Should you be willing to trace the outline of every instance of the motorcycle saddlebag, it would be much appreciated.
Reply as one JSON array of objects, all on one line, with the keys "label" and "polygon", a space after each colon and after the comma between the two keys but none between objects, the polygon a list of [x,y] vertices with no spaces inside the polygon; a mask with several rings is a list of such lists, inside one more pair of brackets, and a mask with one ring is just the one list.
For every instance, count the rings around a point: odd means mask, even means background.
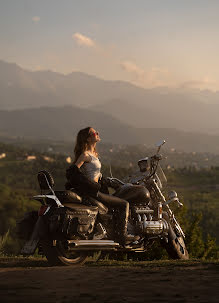
[{"label": "motorcycle saddlebag", "polygon": [[26,213],[23,218],[19,221],[17,222],[16,227],[16,233],[20,239],[28,240],[30,237],[33,231],[33,230],[38,218],[38,212],[36,211],[32,211],[27,213]]},{"label": "motorcycle saddlebag", "polygon": [[96,218],[98,211],[98,207],[90,206],[80,205],[73,208],[69,208],[65,207],[61,208],[55,208],[52,214],[48,217],[49,223],[49,232],[52,236],[53,239],[64,239],[62,238],[70,239],[78,235],[82,235],[85,236],[89,234],[93,231]]}]

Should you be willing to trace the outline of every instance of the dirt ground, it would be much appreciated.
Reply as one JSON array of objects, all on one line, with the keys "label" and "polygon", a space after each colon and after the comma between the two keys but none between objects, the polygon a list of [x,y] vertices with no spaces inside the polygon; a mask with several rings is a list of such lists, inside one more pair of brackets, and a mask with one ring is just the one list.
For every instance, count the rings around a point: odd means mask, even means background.
[{"label": "dirt ground", "polygon": [[130,266],[128,262],[111,263],[103,262],[91,263],[81,267],[47,267],[46,261],[40,262],[21,261],[21,262],[7,260],[3,260],[0,264],[0,302],[40,302],[44,303],[51,302],[58,302],[73,303],[82,302],[86,303],[93,302],[119,302],[199,302],[219,302],[219,262],[183,262],[179,261],[153,262],[144,262],[134,263]]}]

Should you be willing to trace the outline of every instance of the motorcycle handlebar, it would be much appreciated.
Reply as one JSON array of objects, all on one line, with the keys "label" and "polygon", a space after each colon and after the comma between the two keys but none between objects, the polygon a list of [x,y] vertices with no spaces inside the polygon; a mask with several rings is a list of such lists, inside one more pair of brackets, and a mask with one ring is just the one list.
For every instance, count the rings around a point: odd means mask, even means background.
[{"label": "motorcycle handlebar", "polygon": [[163,160],[162,159],[162,155],[160,154],[155,154],[155,155],[150,158],[157,161]]},{"label": "motorcycle handlebar", "polygon": [[113,187],[111,188],[115,187],[118,187],[120,185],[124,185],[125,183],[118,179],[113,177],[109,177],[105,178],[107,179],[108,186]]}]

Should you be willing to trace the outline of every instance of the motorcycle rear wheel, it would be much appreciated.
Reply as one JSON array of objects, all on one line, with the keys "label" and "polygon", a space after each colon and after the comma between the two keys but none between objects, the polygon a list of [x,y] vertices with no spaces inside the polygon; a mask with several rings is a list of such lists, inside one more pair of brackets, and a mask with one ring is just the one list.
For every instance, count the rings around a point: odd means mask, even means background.
[{"label": "motorcycle rear wheel", "polygon": [[57,241],[55,246],[52,245],[52,241],[42,241],[41,243],[42,249],[48,261],[51,266],[78,266],[83,265],[86,261],[88,254],[87,252],[74,252],[68,251],[65,247],[64,243],[61,241]]}]

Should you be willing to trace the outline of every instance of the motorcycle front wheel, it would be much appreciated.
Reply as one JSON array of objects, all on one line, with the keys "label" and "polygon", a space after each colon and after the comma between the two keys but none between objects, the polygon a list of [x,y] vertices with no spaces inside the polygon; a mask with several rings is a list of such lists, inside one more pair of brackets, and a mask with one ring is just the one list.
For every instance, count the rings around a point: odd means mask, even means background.
[{"label": "motorcycle front wheel", "polygon": [[165,239],[161,240],[162,247],[163,246],[166,250],[167,252],[169,257],[172,259],[178,259],[187,260],[189,259],[189,255],[183,238],[181,235],[178,235],[176,234],[171,226],[169,226],[169,230],[167,242]]},{"label": "motorcycle front wheel", "polygon": [[43,252],[45,255],[48,261],[51,266],[76,266],[83,265],[86,261],[88,254],[87,252],[74,252],[70,250],[68,250],[64,242],[62,241],[57,241],[55,246],[52,245],[52,241],[42,241],[41,244]]}]

